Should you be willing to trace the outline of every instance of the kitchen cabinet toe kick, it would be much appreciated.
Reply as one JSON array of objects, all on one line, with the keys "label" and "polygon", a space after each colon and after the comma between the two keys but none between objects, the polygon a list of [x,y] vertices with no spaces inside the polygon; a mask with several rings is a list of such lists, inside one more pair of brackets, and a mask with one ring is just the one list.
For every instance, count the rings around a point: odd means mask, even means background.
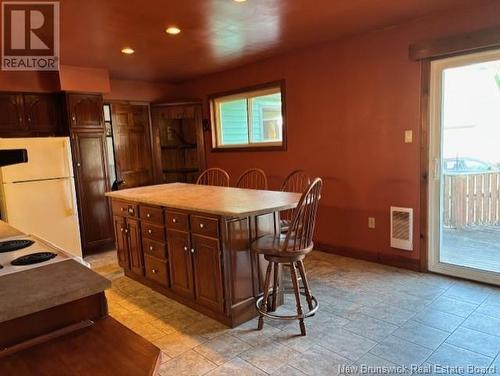
[{"label": "kitchen cabinet toe kick", "polygon": [[257,316],[255,301],[261,294],[267,262],[251,250],[251,242],[260,235],[279,232],[279,211],[244,217],[228,217],[151,205],[112,199],[118,261],[127,276],[193,309],[229,326],[234,327]]}]

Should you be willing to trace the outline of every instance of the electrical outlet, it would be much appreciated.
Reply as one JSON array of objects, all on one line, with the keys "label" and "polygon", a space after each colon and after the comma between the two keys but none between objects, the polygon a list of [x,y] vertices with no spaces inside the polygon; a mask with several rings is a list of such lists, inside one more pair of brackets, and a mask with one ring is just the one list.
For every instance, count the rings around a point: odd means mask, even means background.
[{"label": "electrical outlet", "polygon": [[368,220],[368,228],[373,229],[376,227],[375,220],[375,218],[373,217],[369,217]]}]

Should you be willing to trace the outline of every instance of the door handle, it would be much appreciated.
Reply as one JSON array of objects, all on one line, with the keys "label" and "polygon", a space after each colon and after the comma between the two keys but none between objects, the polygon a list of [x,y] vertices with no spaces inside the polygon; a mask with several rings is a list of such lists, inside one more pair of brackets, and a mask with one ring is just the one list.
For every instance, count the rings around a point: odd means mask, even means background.
[{"label": "door handle", "polygon": [[439,158],[435,158],[434,161],[433,173],[435,181],[440,179],[440,171]]},{"label": "door handle", "polygon": [[192,255],[193,254],[195,253],[195,249],[193,248],[192,247],[190,251]]}]

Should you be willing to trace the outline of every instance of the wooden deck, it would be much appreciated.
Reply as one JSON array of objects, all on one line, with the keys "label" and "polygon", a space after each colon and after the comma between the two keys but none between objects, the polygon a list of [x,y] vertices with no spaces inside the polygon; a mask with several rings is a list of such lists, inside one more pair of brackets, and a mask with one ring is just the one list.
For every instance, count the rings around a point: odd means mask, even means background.
[{"label": "wooden deck", "polygon": [[476,226],[459,229],[444,229],[443,233],[441,255],[441,261],[447,263],[500,273],[500,226]]}]

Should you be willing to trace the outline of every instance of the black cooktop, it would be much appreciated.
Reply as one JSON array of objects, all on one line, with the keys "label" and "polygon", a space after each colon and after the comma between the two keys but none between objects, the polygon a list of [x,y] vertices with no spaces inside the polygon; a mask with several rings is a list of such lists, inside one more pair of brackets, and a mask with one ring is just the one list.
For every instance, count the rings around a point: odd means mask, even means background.
[{"label": "black cooktop", "polygon": [[35,243],[33,242],[35,241],[24,239],[18,239],[14,240],[0,241],[0,253],[4,253],[14,251],[28,247]]},{"label": "black cooktop", "polygon": [[47,261],[57,256],[57,254],[56,253],[48,252],[37,252],[39,253],[34,253],[22,256],[12,261],[11,264],[17,266],[21,266],[35,264]]}]

